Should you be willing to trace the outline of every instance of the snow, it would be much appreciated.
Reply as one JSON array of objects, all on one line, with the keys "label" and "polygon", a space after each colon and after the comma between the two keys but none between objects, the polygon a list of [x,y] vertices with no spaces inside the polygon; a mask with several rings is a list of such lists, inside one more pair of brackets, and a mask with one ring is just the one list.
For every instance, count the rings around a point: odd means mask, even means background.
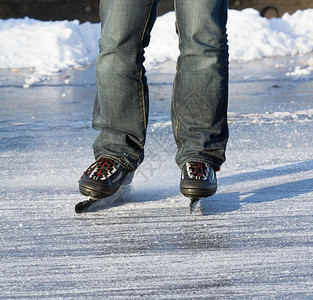
[{"label": "snow", "polygon": [[247,9],[242,12],[236,11],[231,11],[228,25],[229,31],[230,59],[245,61],[267,57],[304,53],[312,52],[313,48],[313,18],[313,9],[302,11],[297,11],[294,15],[284,14],[282,18],[275,18],[268,20],[259,16],[258,12],[252,9]]},{"label": "snow", "polygon": [[[26,79],[26,86],[49,79],[46,76],[53,72],[94,62],[98,52],[98,41],[100,34],[100,24],[80,23],[76,21],[64,21],[46,22],[25,18],[19,19],[0,20],[0,68],[35,68],[37,75]],[[269,20],[261,17],[255,9],[247,9],[242,11],[229,10],[228,30],[231,61],[247,61],[269,57],[309,53],[313,51],[313,9],[298,11],[292,15],[286,14],[281,18]],[[151,69],[166,61],[171,60],[175,61],[178,55],[178,38],[175,31],[175,12],[170,12],[158,18],[153,30],[151,42],[146,52],[146,68]],[[291,76],[311,75],[313,61],[309,61],[310,66],[302,66],[301,71],[297,69],[287,74]]]},{"label": "snow", "polygon": [[72,66],[89,63],[94,60],[97,54],[97,43],[99,36],[99,25],[87,23],[81,24],[77,21],[67,21],[45,22],[27,18],[22,19],[18,19],[0,20],[0,38],[1,42],[0,49],[0,68],[29,68],[33,67],[42,73],[57,71]]}]

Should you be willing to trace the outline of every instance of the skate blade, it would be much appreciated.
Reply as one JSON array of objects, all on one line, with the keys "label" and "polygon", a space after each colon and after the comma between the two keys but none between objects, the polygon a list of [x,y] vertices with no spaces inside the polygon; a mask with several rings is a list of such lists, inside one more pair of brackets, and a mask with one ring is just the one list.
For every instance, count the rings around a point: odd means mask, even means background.
[{"label": "skate blade", "polygon": [[191,213],[192,215],[200,201],[200,198],[193,198],[195,199],[190,199],[190,201],[191,201],[189,206],[190,208],[190,215]]},{"label": "skate blade", "polygon": [[77,214],[91,212],[96,212],[96,211],[108,209],[113,207],[122,205],[126,203],[127,199],[130,199],[131,194],[132,190],[131,191],[131,186],[122,186],[116,193],[111,196],[105,198],[93,199],[91,198],[84,201],[78,203],[75,207],[75,211]]}]

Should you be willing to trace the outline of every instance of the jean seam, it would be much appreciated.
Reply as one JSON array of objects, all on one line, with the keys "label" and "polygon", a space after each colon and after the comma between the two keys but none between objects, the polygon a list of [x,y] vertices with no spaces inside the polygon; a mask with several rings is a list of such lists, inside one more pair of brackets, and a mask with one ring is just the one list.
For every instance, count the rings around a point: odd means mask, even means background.
[{"label": "jean seam", "polygon": [[[143,64],[144,63],[140,62],[140,78],[141,90],[141,94],[142,106],[144,125],[145,131],[147,127],[147,125],[146,110],[144,84],[142,78],[143,80]],[[155,1],[156,0],[152,0],[151,3],[150,9],[141,35],[140,45],[140,49],[141,53],[140,58],[143,54],[143,44],[144,36],[146,32],[151,15],[153,6]]]},{"label": "jean seam", "polygon": [[[177,153],[177,157],[178,156],[182,153],[184,146],[184,144],[182,140],[178,137],[179,123],[179,119],[176,111],[175,104],[175,99],[174,94],[176,90],[176,76],[174,82],[173,86],[173,90],[172,103],[174,114],[176,120],[175,133],[175,138],[180,142],[181,146],[179,153]],[[181,38],[180,30],[178,25],[177,10],[177,0],[174,0],[174,6],[176,18],[176,27],[179,40],[179,43]],[[176,72],[178,72],[178,67],[177,65]]]}]

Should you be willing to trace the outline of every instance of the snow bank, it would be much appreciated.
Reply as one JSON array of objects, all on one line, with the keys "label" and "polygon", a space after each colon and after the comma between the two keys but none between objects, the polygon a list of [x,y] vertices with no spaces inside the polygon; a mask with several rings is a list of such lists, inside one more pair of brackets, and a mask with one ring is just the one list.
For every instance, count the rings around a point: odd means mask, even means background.
[{"label": "snow bank", "polygon": [[298,11],[292,15],[286,14],[281,18],[276,18],[269,20],[261,17],[257,11],[252,9],[247,9],[241,12],[234,10],[230,12],[228,27],[230,50],[230,56],[232,59],[245,61],[274,56],[290,55],[307,53],[313,51],[313,9],[309,9],[304,11]]},{"label": "snow bank", "polygon": [[[73,66],[94,62],[98,51],[98,41],[100,33],[100,25],[88,23],[81,24],[77,21],[64,21],[46,22],[25,18],[19,19],[0,20],[0,68],[27,68],[32,67],[44,74]],[[246,61],[268,57],[313,52],[313,9],[299,11],[292,15],[286,14],[281,18],[269,20],[261,17],[257,11],[252,9],[247,9],[242,11],[229,10],[228,30],[230,51],[230,60],[237,60]],[[150,45],[146,52],[146,65],[148,69],[162,62],[169,60],[176,60],[178,53],[177,45],[178,41],[175,29],[175,16],[174,11],[158,18],[152,33],[152,37]]]},{"label": "snow bank", "polygon": [[87,23],[81,24],[77,21],[67,21],[45,22],[27,18],[22,19],[18,19],[0,20],[0,68],[28,68],[32,67],[44,73],[63,69],[80,64],[85,64],[93,61],[98,53],[98,47],[97,43],[100,33],[99,24],[93,24]]}]

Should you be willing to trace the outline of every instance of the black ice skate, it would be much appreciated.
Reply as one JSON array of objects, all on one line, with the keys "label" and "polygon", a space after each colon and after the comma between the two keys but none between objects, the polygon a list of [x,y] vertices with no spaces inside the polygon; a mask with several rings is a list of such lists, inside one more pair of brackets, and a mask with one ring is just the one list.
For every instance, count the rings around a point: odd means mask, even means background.
[{"label": "black ice skate", "polygon": [[81,202],[76,205],[75,210],[78,213],[85,211],[92,204],[96,202],[102,198],[106,198],[110,197],[125,186],[130,184],[133,178],[134,173],[127,170],[120,164],[112,159],[106,158],[100,158],[90,166],[84,173],[79,181],[79,189],[82,194],[89,197],[89,199],[85,201]]},{"label": "black ice skate", "polygon": [[190,208],[191,213],[193,212],[200,198],[212,196],[216,193],[217,187],[216,170],[208,164],[203,162],[187,162],[182,169],[180,188],[182,194],[187,197],[191,199]]}]

